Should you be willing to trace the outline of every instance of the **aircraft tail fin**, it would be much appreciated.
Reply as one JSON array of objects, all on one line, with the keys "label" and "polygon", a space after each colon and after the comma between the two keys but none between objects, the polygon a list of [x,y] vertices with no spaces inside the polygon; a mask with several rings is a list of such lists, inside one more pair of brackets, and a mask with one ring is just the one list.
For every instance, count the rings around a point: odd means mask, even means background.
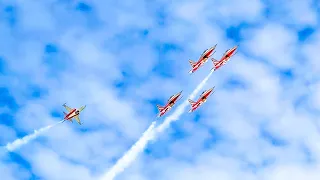
[{"label": "aircraft tail fin", "polygon": [[213,58],[211,58],[212,61],[215,66],[218,62],[219,61]]},{"label": "aircraft tail fin", "polygon": [[196,102],[192,101],[194,100],[189,99],[188,100],[192,107],[193,106],[196,104]]},{"label": "aircraft tail fin", "polygon": [[213,58],[211,59],[213,63],[213,67],[212,70],[215,70],[219,63],[219,61]]},{"label": "aircraft tail fin", "polygon": [[189,61],[190,65],[193,67],[194,67],[196,63],[194,61],[190,60]]},{"label": "aircraft tail fin", "polygon": [[161,111],[165,108],[160,105],[157,105],[158,110]]}]

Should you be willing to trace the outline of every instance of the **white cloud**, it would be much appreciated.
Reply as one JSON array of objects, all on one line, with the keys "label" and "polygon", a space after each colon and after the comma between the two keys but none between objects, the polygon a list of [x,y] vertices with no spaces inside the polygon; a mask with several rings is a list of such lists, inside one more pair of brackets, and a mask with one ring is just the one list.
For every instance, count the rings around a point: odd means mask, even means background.
[{"label": "white cloud", "polygon": [[264,24],[260,27],[256,29],[255,28],[244,32],[244,36],[245,36],[247,40],[245,46],[253,55],[262,59],[266,60],[277,67],[282,68],[289,68],[293,67],[295,63],[294,54],[297,50],[295,44],[297,41],[297,37],[295,32],[284,26],[279,24],[275,24],[271,23],[272,24]]},{"label": "white cloud", "polygon": [[[224,180],[243,179],[253,180],[258,179],[314,179],[318,177],[318,167],[308,163],[310,157],[315,165],[319,160],[319,136],[317,111],[319,104],[317,74],[319,67],[316,54],[319,43],[317,32],[302,44],[298,42],[297,31],[310,26],[316,28],[316,13],[310,1],[276,2],[248,1],[163,1],[134,3],[130,1],[109,2],[100,0],[86,1],[93,8],[92,12],[84,13],[74,10],[78,2],[52,1],[44,2],[28,2],[16,1],[16,26],[9,26],[6,18],[1,18],[0,38],[1,68],[1,86],[8,89],[18,108],[1,112],[1,118],[8,118],[0,122],[1,140],[4,144],[49,124],[60,121],[64,110],[61,106],[64,102],[73,107],[88,105],[81,115],[82,126],[67,122],[51,130],[41,138],[34,140],[14,153],[30,164],[30,168],[7,154],[1,155],[0,170],[4,179],[30,179],[30,174],[43,179],[96,179],[130,148],[156,115],[155,100],[164,101],[171,95],[182,90],[187,94],[205,77],[212,66],[210,61],[192,76],[187,73],[190,68],[187,59],[197,59],[203,50],[218,43],[215,58],[219,58],[230,47],[240,43],[239,51],[231,61],[213,75],[204,88],[216,86],[216,92],[196,113],[183,115],[181,120],[173,123],[188,135],[181,139],[176,138],[174,128],[149,146],[150,152],[141,156],[116,179],[220,179]],[[242,42],[227,38],[227,28],[239,26]],[[50,58],[43,53],[47,43],[56,44],[59,52]],[[160,48],[167,44],[179,47],[178,51],[163,52]],[[293,77],[284,77],[280,70],[292,68]],[[33,87],[40,88],[40,98],[32,97]],[[272,145],[272,138],[286,141],[284,145]],[[232,80],[240,81],[243,87],[227,84]],[[263,136],[262,129],[270,134],[270,139]],[[157,13],[163,11],[162,24]],[[170,77],[162,77],[159,71],[165,72]],[[6,124],[12,116],[13,126]],[[269,17],[265,17],[266,10],[270,10]],[[7,102],[1,102],[1,110]],[[4,6],[12,1],[3,1]],[[148,35],[141,35],[147,29]],[[122,83],[124,87],[114,87]],[[157,152],[152,151],[156,146]]]},{"label": "white cloud", "polygon": [[[296,0],[294,0],[289,3],[286,3],[286,1],[269,1],[269,10],[274,13],[270,15],[269,16],[274,20],[280,22],[284,24],[294,25],[298,27],[298,28],[302,28],[305,26],[316,26],[317,24],[317,15],[315,9],[315,2],[311,0],[302,1]],[[281,6],[278,5],[281,4]],[[282,18],[277,18],[280,17]]]}]

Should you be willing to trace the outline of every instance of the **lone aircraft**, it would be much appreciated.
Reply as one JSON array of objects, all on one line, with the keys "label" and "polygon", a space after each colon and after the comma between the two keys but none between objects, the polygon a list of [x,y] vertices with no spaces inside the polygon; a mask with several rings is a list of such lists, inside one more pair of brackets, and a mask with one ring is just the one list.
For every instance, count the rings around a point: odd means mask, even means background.
[{"label": "lone aircraft", "polygon": [[210,89],[205,91],[201,94],[199,99],[195,102],[190,99],[187,100],[189,101],[191,105],[191,109],[189,110],[189,114],[190,113],[196,110],[200,106],[204,103],[205,103],[207,99],[210,95],[215,87],[214,87]]},{"label": "lone aircraft", "polygon": [[159,111],[159,113],[157,117],[161,117],[162,116],[170,110],[175,104],[178,100],[182,98],[183,97],[180,97],[182,92],[182,91],[176,94],[171,96],[168,101],[166,105],[164,106],[157,105],[157,107]]},{"label": "lone aircraft", "polygon": [[68,112],[69,113],[63,112],[65,116],[64,119],[64,121],[63,122],[67,120],[71,121],[73,123],[72,119],[74,119],[72,118],[76,119],[77,122],[81,125],[81,122],[79,116],[80,112],[85,109],[86,106],[83,106],[78,109],[74,108],[71,108],[69,107],[65,104],[62,105],[66,108],[66,109]]}]

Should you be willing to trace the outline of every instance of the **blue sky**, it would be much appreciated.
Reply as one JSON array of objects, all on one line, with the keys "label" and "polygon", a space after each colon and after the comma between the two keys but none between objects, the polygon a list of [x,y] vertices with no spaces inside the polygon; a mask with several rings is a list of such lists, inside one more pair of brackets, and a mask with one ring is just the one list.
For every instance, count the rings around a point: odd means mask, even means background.
[{"label": "blue sky", "polygon": [[[165,104],[170,96],[182,90],[185,99],[208,73],[212,66],[211,61],[194,74],[187,74],[190,69],[189,59],[197,60],[204,50],[218,43],[214,58],[220,58],[227,49],[239,44],[239,52],[223,67],[212,75],[203,90],[216,86],[216,91],[201,108],[191,114],[185,113],[153,142],[149,144],[146,149],[130,166],[117,176],[115,180],[192,180],[196,179],[209,180],[215,179],[224,180],[281,180],[285,179],[298,180],[316,180],[320,179],[319,113],[320,108],[319,77],[320,65],[317,55],[320,45],[319,22],[319,2],[308,0],[303,1],[235,0],[172,1],[164,0],[134,2],[129,0],[117,1],[93,0],[89,1],[67,0],[26,1],[2,0],[0,4],[0,143],[1,147],[36,130],[59,121],[63,116],[63,102],[72,107],[88,106],[81,115],[82,126],[66,122],[53,128],[29,143],[10,153],[0,149],[0,177],[5,180],[36,179],[61,180],[93,180],[106,172],[140,137],[157,115],[156,104]],[[157,120],[158,124],[164,122],[162,118]]]}]

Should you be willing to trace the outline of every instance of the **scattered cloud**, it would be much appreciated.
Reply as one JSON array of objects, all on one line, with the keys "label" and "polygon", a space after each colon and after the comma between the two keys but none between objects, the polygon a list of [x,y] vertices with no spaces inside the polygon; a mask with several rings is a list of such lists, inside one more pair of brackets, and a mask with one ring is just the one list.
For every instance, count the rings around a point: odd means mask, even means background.
[{"label": "scattered cloud", "polygon": [[[283,1],[253,0],[247,1],[219,0],[198,2],[189,0],[169,1],[165,0],[133,2],[128,0],[109,2],[100,0],[84,1],[11,1],[5,0],[0,3],[0,95],[0,147],[0,177],[7,180],[30,179],[68,180],[73,179],[96,179],[112,168],[116,163],[139,139],[141,135],[155,119],[157,113],[156,104],[164,104],[171,95],[183,90],[183,94],[190,94],[208,74],[213,65],[209,62],[192,75],[188,74],[190,67],[188,59],[197,60],[204,49],[218,44],[214,57],[219,58],[229,48],[239,44],[239,52],[223,67],[214,73],[201,90],[216,86],[216,91],[203,106],[193,113],[182,113],[178,121],[173,122],[151,143],[114,179],[169,179],[212,179],[229,180],[242,178],[250,180],[319,179],[319,95],[318,91],[319,83],[317,54],[319,45],[318,18],[318,7],[316,1]],[[6,151],[6,145],[31,134],[38,129],[57,123],[63,119],[63,102],[74,108],[88,105],[80,116],[83,126],[66,122],[47,131],[23,146],[11,152]],[[165,123],[166,118],[156,120],[158,124]],[[174,115],[177,105],[167,117]]]}]

